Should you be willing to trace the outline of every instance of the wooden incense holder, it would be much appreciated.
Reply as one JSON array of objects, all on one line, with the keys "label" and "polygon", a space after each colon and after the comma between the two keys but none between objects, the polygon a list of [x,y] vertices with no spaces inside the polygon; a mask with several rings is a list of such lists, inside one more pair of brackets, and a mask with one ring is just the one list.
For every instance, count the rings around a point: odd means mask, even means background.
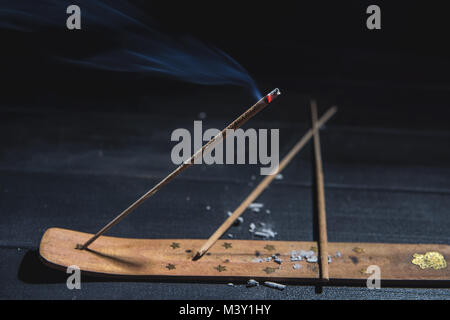
[{"label": "wooden incense holder", "polygon": [[[196,249],[203,244],[205,240],[184,239],[133,239],[102,236],[86,250],[75,249],[76,245],[89,239],[93,234],[57,228],[50,228],[43,235],[40,246],[40,255],[47,264],[63,269],[76,264],[82,271],[93,275],[106,276],[140,277],[177,280],[192,279],[199,281],[226,281],[243,282],[249,279],[278,281],[285,283],[301,283],[319,281],[319,264],[302,261],[291,262],[290,257],[293,250],[317,250],[317,242],[299,241],[229,240],[218,240],[204,257],[196,262],[192,260]],[[424,269],[412,263],[414,254],[424,254],[428,252],[438,252],[447,260],[450,256],[450,245],[437,244],[333,243],[329,242],[328,247],[332,260],[329,266],[329,280],[354,280],[364,285],[370,275],[366,269],[372,265],[380,266],[381,280],[404,281],[423,281],[442,282],[446,285],[450,285],[450,266],[437,270],[432,268]],[[255,258],[265,258],[276,254],[283,260],[282,265],[275,262],[253,262]],[[294,269],[294,264],[300,265],[299,269]],[[335,256],[338,251],[341,257]]]}]

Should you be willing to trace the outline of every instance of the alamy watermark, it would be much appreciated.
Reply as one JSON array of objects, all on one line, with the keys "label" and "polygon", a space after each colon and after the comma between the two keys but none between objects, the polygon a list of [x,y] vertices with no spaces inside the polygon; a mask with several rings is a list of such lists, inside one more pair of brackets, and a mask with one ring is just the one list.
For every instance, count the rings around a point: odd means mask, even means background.
[{"label": "alamy watermark", "polygon": [[194,152],[202,148],[204,143],[217,136],[219,142],[213,143],[201,154],[194,158],[193,164],[200,164],[204,163],[209,165],[214,164],[259,164],[266,167],[260,168],[260,175],[267,175],[275,174],[278,168],[279,162],[279,129],[249,129],[245,130],[241,129],[227,129],[224,135],[226,139],[220,138],[221,131],[214,128],[208,129],[203,133],[202,121],[194,121],[194,125],[193,138],[189,130],[182,128],[174,130],[171,135],[171,141],[179,142],[172,148],[171,159],[174,164],[179,165],[189,160]]},{"label": "alamy watermark", "polygon": [[366,25],[369,30],[380,30],[381,28],[381,10],[379,6],[377,5],[371,5],[367,7],[366,12],[366,13],[371,15],[366,19]]},{"label": "alamy watermark", "polygon": [[77,289],[81,289],[81,271],[79,267],[75,265],[72,265],[67,267],[66,273],[71,275],[67,278],[66,285],[69,290]]},{"label": "alamy watermark", "polygon": [[[77,5],[71,5],[67,6],[66,13],[70,15],[66,18],[66,25],[67,29],[72,30],[81,30],[81,8]],[[377,5],[369,5],[366,10],[366,14],[370,14],[369,15],[366,20],[366,27],[370,30],[381,30],[381,8]]]},{"label": "alamy watermark", "polygon": [[370,265],[366,270],[366,274],[371,274],[368,278],[366,284],[367,288],[371,290],[376,289],[380,289],[381,287],[381,270],[379,266],[375,265]]},{"label": "alamy watermark", "polygon": [[67,7],[66,12],[66,13],[71,15],[66,19],[66,25],[67,29],[72,30],[80,30],[81,28],[81,10],[79,6],[75,5],[71,5]]}]

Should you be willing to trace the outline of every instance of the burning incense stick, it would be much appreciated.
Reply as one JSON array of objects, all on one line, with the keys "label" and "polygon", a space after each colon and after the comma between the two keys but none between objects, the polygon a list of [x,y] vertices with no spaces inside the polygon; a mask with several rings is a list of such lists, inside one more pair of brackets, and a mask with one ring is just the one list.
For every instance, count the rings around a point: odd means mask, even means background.
[{"label": "burning incense stick", "polygon": [[150,190],[133,203],[92,237],[82,245],[78,244],[76,249],[85,249],[99,237],[110,229],[122,219],[132,212],[135,209],[146,200],[152,196],[164,186],[179,174],[193,164],[195,159],[202,154],[213,144],[217,143],[226,138],[226,134],[227,130],[234,130],[239,128],[255,115],[262,110],[280,94],[279,89],[275,89],[262,98],[254,105],[214,137],[182,164],[173,171]]},{"label": "burning incense stick", "polygon": [[307,132],[296,144],[282,160],[278,168],[274,174],[266,176],[254,190],[247,197],[238,207],[210,237],[195,255],[194,260],[196,260],[203,256],[209,249],[233,224],[242,214],[246,209],[267,187],[275,178],[277,174],[281,172],[290,162],[293,158],[313,136],[313,132],[316,131],[336,113],[338,107],[332,107],[324,114],[318,122],[316,128],[308,130]]},{"label": "burning incense stick", "polygon": [[317,196],[317,208],[319,231],[319,245],[321,278],[324,282],[329,280],[328,255],[328,243],[327,236],[326,217],[323,173],[321,153],[320,140],[317,117],[317,106],[316,101],[312,100],[311,103],[311,111],[314,141],[314,153],[316,172]]}]

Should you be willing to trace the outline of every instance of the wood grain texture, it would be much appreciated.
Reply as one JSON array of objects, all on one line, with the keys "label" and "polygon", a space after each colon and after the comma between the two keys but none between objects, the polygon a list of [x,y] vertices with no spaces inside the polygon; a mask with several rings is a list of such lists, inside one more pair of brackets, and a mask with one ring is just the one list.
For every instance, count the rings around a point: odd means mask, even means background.
[{"label": "wood grain texture", "polygon": [[[76,244],[90,238],[91,234],[59,228],[50,228],[43,235],[40,246],[40,255],[46,263],[59,268],[76,265],[83,271],[98,275],[133,276],[144,276],[162,278],[188,278],[201,280],[210,279],[222,281],[245,281],[250,278],[259,279],[268,279],[293,283],[319,279],[319,264],[304,261],[290,262],[291,250],[307,250],[317,247],[317,242],[242,240],[219,240],[201,260],[192,261],[196,248],[203,243],[205,239],[137,239],[119,238],[103,236],[96,241],[89,250],[75,250]],[[447,260],[450,255],[450,246],[437,244],[390,244],[368,243],[337,243],[329,242],[329,251],[333,258],[329,265],[330,279],[366,280],[370,276],[364,272],[370,264],[380,266],[382,280],[399,280],[444,281],[448,283],[450,279],[450,267],[439,270],[429,269],[423,270],[411,263],[414,253],[424,253],[430,251],[439,251]],[[284,262],[280,265],[274,262],[252,262],[258,251],[263,258],[278,253]],[[296,263],[301,264],[301,268],[296,270],[292,267]],[[333,257],[338,250],[341,254],[341,257]]]}]

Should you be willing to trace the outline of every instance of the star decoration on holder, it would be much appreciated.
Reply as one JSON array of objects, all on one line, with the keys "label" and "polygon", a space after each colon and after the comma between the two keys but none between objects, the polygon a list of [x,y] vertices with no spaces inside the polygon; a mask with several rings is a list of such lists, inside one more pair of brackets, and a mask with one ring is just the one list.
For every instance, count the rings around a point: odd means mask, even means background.
[{"label": "star decoration on holder", "polygon": [[222,246],[226,249],[232,248],[232,244],[227,242],[225,242]]},{"label": "star decoration on holder", "polygon": [[213,267],[219,272],[221,272],[226,271],[226,267],[221,265],[216,266],[218,267]]},{"label": "star decoration on holder", "polygon": [[169,246],[173,248],[172,249],[180,248],[180,244],[175,242],[174,242]]},{"label": "star decoration on holder", "polygon": [[170,270],[176,269],[176,265],[174,264],[167,264],[166,267],[169,271]]}]

